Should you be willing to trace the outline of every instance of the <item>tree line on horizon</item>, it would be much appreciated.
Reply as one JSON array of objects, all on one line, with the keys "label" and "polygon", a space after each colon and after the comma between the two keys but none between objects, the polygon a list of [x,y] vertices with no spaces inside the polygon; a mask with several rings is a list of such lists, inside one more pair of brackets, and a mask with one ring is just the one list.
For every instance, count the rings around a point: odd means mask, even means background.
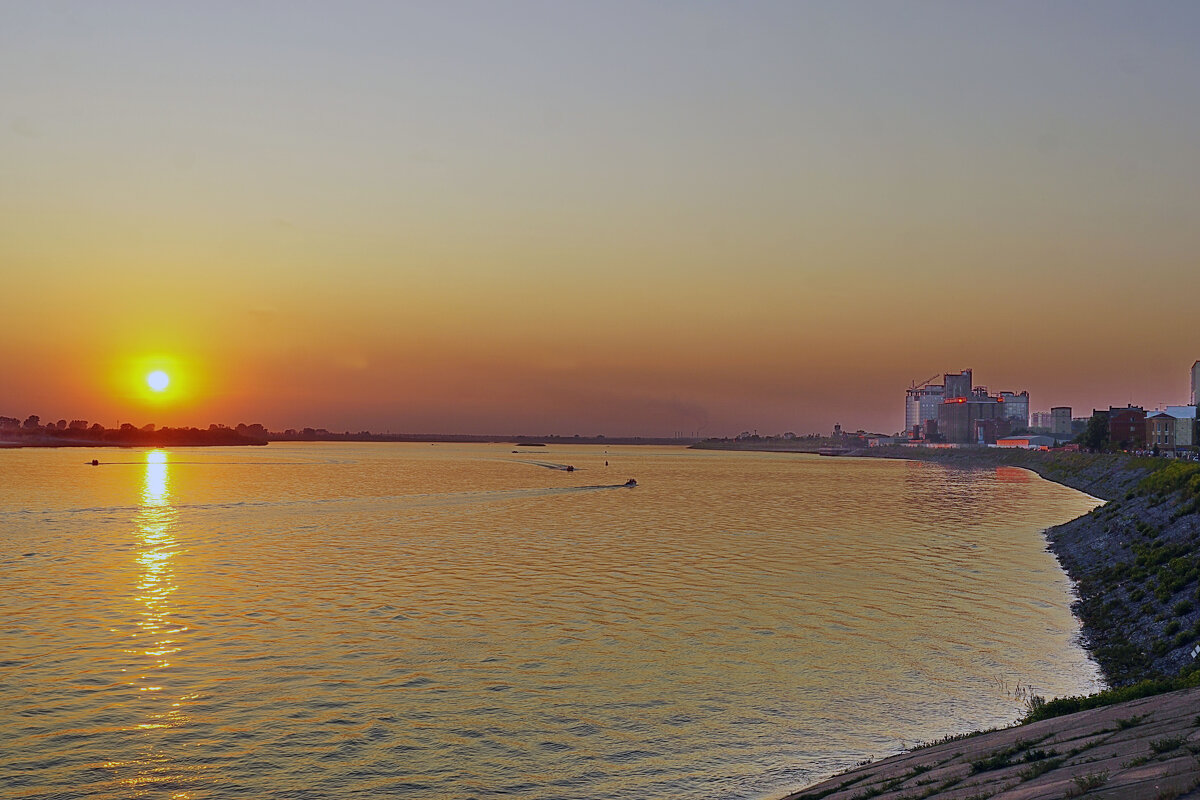
[{"label": "tree line on horizon", "polygon": [[667,437],[543,434],[473,434],[377,433],[366,430],[334,432],[324,428],[304,427],[273,431],[258,423],[229,426],[213,423],[205,429],[193,427],[159,427],[152,423],[141,426],[125,423],[116,428],[107,428],[100,424],[78,419],[42,423],[39,416],[31,415],[24,420],[8,416],[0,416],[0,446],[74,446],[78,445],[153,446],[226,445],[266,444],[270,442],[325,442],[330,441],[361,442],[473,442],[626,444],[679,442],[675,438]]},{"label": "tree line on horizon", "polygon": [[57,444],[61,445],[110,443],[116,445],[202,445],[263,444],[267,443],[268,431],[261,424],[247,425],[243,423],[231,428],[224,425],[212,424],[206,429],[191,427],[158,427],[152,422],[141,427],[126,422],[115,428],[107,428],[99,423],[90,423],[86,420],[78,419],[42,423],[38,415],[30,415],[23,421],[14,417],[0,416],[0,439],[29,444]]}]

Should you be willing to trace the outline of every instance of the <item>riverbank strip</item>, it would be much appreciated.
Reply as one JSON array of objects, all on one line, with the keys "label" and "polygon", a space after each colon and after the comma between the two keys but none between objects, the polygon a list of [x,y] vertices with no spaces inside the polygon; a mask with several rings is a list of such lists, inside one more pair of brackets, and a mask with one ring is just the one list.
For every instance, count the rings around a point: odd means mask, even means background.
[{"label": "riverbank strip", "polygon": [[860,766],[787,797],[783,800],[983,800],[1057,800],[1075,797],[1169,800],[1194,797],[1200,782],[1200,718],[1200,687],[1144,698],[1000,730],[947,739],[876,762]]}]

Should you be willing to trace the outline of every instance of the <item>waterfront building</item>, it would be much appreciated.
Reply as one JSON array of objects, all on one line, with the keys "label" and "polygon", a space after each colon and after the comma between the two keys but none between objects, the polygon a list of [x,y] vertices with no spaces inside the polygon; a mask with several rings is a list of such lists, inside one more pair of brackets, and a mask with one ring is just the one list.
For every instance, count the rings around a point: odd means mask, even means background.
[{"label": "waterfront building", "polygon": [[969,397],[972,393],[972,370],[968,369],[956,374],[950,374],[948,373],[943,376],[944,380],[944,399],[952,399]]},{"label": "waterfront building", "polygon": [[[990,396],[987,387],[973,385],[973,370],[967,369],[957,373],[944,373],[942,384],[914,383],[906,391],[905,430],[914,439],[939,439],[949,442],[963,443],[992,442],[996,436],[1029,426],[1029,392],[1003,391]],[[1003,420],[1003,424],[989,424],[983,427],[975,425],[979,420]],[[946,408],[953,401],[956,406],[965,404],[965,408]]]},{"label": "waterfront building", "polygon": [[1182,421],[1163,411],[1155,411],[1147,414],[1146,421],[1146,443],[1148,447],[1167,452],[1174,452],[1176,448],[1177,429],[1187,427],[1178,423]]},{"label": "waterfront building", "polygon": [[1197,406],[1169,406],[1164,410],[1151,412],[1146,415],[1146,442],[1148,447],[1158,447],[1161,451],[1174,452],[1196,449]]},{"label": "waterfront building", "polygon": [[1052,412],[1048,411],[1035,411],[1030,414],[1029,421],[1029,428],[1050,431],[1053,425]]},{"label": "waterfront building", "polygon": [[1016,393],[1002,390],[997,397],[1004,403],[1003,416],[1012,421],[1014,425],[1029,427],[1029,395],[1027,391]]},{"label": "waterfront building", "polygon": [[939,384],[928,384],[921,386],[915,386],[908,389],[906,395],[905,430],[912,436],[926,429],[928,420],[937,420],[937,410],[942,401],[944,393],[944,386]]},{"label": "waterfront building", "polygon": [[872,434],[865,437],[866,441],[868,447],[876,447],[900,445],[908,442],[907,437],[894,437]]},{"label": "waterfront building", "polygon": [[1150,412],[1146,417],[1146,441],[1148,446],[1162,450],[1172,450],[1175,437],[1175,419],[1162,411]]},{"label": "waterfront building", "polygon": [[1042,449],[1048,449],[1056,444],[1056,440],[1051,436],[1032,434],[1026,435],[1012,435],[1004,437],[998,437],[995,446],[1003,448]]},{"label": "waterfront building", "polygon": [[1123,408],[1111,407],[1108,412],[1109,436],[1110,441],[1113,445],[1124,448],[1136,448],[1144,446],[1146,442],[1146,412],[1142,407],[1128,406]]},{"label": "waterfront building", "polygon": [[1055,407],[1051,409],[1051,433],[1056,436],[1070,437],[1072,432],[1072,409],[1069,407]]},{"label": "waterfront building", "polygon": [[1000,438],[1008,436],[1012,433],[1013,421],[1003,416],[1003,406],[998,403],[997,416],[993,418],[981,418],[975,420],[972,441],[976,444],[994,444]]},{"label": "waterfront building", "polygon": [[[945,398],[938,410],[937,428],[945,441],[956,443],[979,443],[980,430],[976,423],[986,420],[995,420],[1003,417],[1003,405],[997,398],[981,395]],[[985,431],[984,442],[987,435]]]}]

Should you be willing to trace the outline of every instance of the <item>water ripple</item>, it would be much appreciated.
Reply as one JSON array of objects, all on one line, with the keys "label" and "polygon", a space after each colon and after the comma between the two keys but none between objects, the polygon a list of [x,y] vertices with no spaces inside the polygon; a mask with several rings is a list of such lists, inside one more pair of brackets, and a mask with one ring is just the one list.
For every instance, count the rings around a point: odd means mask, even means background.
[{"label": "water ripple", "polygon": [[[1069,584],[1045,549],[1039,530],[1090,509],[1095,501],[1023,473],[955,472],[924,464],[640,448],[551,447],[542,456],[578,470],[532,470],[505,457],[506,446],[272,445],[279,453],[144,452],[136,465],[86,470],[68,452],[6,451],[0,510],[0,779],[12,798],[245,797],[360,797],[761,798],[906,744],[1016,718],[1022,701],[1007,687],[1032,684],[1043,694],[1078,693],[1093,685],[1096,671],[1076,644]],[[631,474],[638,489],[614,491]]]}]

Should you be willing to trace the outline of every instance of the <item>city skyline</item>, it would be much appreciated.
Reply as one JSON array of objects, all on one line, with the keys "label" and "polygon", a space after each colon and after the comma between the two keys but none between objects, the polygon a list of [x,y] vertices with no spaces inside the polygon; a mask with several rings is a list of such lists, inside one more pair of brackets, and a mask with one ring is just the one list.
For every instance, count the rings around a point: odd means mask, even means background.
[{"label": "city skyline", "polygon": [[[991,389],[1029,390],[1031,410],[1186,403],[1200,340],[1195,331],[1200,226],[1193,188],[1200,183],[1200,8],[1185,3],[811,4],[343,4],[53,4],[9,3],[0,33],[0,262],[6,266],[0,301],[0,413],[183,426],[215,422],[416,432],[723,436],[745,431],[901,430],[903,388],[932,374],[970,368]],[[144,376],[157,369],[171,375],[168,389],[148,394]]]}]

